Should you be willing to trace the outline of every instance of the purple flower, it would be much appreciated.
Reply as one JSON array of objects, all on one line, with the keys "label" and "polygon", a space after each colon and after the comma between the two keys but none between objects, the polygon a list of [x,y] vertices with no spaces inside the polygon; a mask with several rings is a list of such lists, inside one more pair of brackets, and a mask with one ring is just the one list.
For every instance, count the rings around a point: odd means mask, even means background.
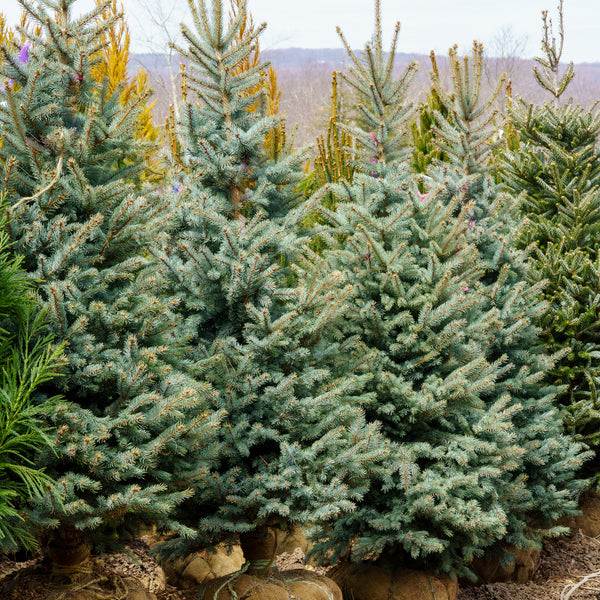
[{"label": "purple flower", "polygon": [[417,195],[420,201],[423,202],[428,196],[428,194],[426,193],[422,193],[419,191],[417,191]]},{"label": "purple flower", "polygon": [[467,293],[468,291],[469,293],[469,288],[470,287],[466,286],[463,288],[463,292]]},{"label": "purple flower", "polygon": [[332,300],[332,296],[327,296],[326,298],[326,302],[327,300],[328,302]]},{"label": "purple flower", "polygon": [[475,220],[473,219],[471,219],[468,224],[468,228],[471,229],[475,224]]},{"label": "purple flower", "polygon": [[172,191],[175,193],[179,193],[180,191],[180,189],[178,185],[173,185],[172,187]]},{"label": "purple flower", "polygon": [[376,163],[377,160],[376,157],[373,157],[369,160],[371,160],[371,163]]},{"label": "purple flower", "polygon": [[20,61],[24,64],[28,63],[29,59],[29,51],[31,46],[31,42],[27,42],[21,49],[19,53],[19,57]]}]

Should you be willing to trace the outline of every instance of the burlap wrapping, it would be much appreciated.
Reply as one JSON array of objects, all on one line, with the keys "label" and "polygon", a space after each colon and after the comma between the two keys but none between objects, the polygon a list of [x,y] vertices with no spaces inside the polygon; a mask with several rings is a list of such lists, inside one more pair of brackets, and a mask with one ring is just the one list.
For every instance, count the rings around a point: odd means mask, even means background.
[{"label": "burlap wrapping", "polygon": [[341,589],[345,598],[350,598],[354,600],[455,600],[458,594],[458,583],[448,576],[413,570],[401,566],[393,567],[384,567],[366,563],[346,563],[335,566],[328,574]]},{"label": "burlap wrapping", "polygon": [[245,558],[249,565],[247,570],[249,574],[264,575],[271,567],[274,563],[276,558],[278,545],[278,540],[277,529],[270,527],[263,526],[246,533],[240,534],[240,545]]},{"label": "burlap wrapping", "polygon": [[211,580],[199,589],[198,600],[342,600],[342,592],[331,579],[303,569],[282,572],[272,569],[267,577],[261,578],[243,573]]},{"label": "burlap wrapping", "polygon": [[477,578],[476,582],[470,582],[465,580],[464,585],[479,585],[498,582],[512,582],[523,584],[530,581],[540,561],[540,551],[536,549],[531,549],[527,550],[512,548],[505,548],[506,552],[510,552],[515,557],[503,567],[501,558],[499,554],[475,559],[468,567],[474,573]]}]

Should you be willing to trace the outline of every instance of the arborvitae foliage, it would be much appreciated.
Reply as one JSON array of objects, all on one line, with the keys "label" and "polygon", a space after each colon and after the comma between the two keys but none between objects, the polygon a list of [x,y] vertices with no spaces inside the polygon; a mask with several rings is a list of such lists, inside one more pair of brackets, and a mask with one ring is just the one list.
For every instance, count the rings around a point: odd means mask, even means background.
[{"label": "arborvitae foliage", "polygon": [[195,471],[184,473],[191,486],[195,473],[206,469],[205,453],[212,451],[208,433],[214,426],[202,400],[208,391],[171,367],[179,347],[172,335],[175,299],[159,295],[162,283],[158,277],[139,278],[147,262],[145,245],[166,227],[167,202],[157,196],[140,198],[134,194],[145,171],[146,144],[135,139],[136,121],[146,98],[134,96],[123,106],[120,86],[110,94],[106,80],[100,90],[94,72],[113,21],[101,18],[110,1],[75,19],[71,14],[74,1],[21,1],[33,24],[42,26],[40,36],[21,30],[27,41],[23,47],[2,46],[2,76],[8,78],[0,107],[2,181],[9,205],[9,234],[15,250],[24,256],[23,267],[39,287],[39,300],[47,310],[46,323],[59,342],[65,342],[65,376],[45,387],[46,392],[62,391],[69,404],[61,403],[48,416],[55,429],[55,454],[47,451],[41,459],[58,478],[58,489],[37,502],[28,517],[36,525],[53,528],[56,545],[79,538],[99,540],[104,533],[116,537],[121,527],[135,528],[141,519],[167,522],[174,505],[189,495],[189,490],[173,491],[174,481],[181,475],[180,456],[196,463]]},{"label": "arborvitae foliage", "polygon": [[56,375],[60,349],[51,346],[51,339],[43,333],[43,315],[28,294],[30,286],[25,273],[20,267],[20,260],[10,255],[8,237],[6,233],[6,219],[3,213],[0,217],[0,552],[16,551],[20,548],[35,549],[37,545],[35,538],[28,529],[20,510],[30,497],[43,494],[47,486],[53,486],[52,480],[34,464],[35,452],[51,443],[43,430],[42,416],[54,399],[47,401],[45,405],[35,402],[33,397],[38,387]]},{"label": "arborvitae foliage", "polygon": [[[426,97],[426,101],[418,107],[417,118],[411,123],[412,149],[413,154],[411,165],[415,173],[425,173],[429,164],[434,160],[445,161],[447,158],[445,154],[433,141],[433,129],[436,123],[435,113],[440,112],[445,118],[449,117],[447,108],[442,103],[437,95],[435,88],[432,88]],[[432,50],[430,54],[433,72],[439,77],[439,73],[435,54]]]},{"label": "arborvitae foliage", "polygon": [[181,298],[182,336],[190,338],[189,357],[196,376],[211,383],[215,391],[214,408],[227,411],[221,431],[224,449],[214,475],[207,475],[182,513],[189,523],[197,527],[197,535],[187,544],[199,545],[234,538],[235,534],[273,523],[328,521],[351,508],[362,487],[364,471],[374,456],[383,452],[374,427],[366,425],[357,407],[361,382],[342,365],[340,345],[349,353],[357,341],[335,337],[348,289],[331,295],[328,288],[309,276],[290,289],[288,282],[298,278],[281,258],[299,252],[299,240],[294,230],[307,211],[289,212],[288,207],[298,202],[295,187],[301,176],[305,152],[286,154],[273,162],[265,149],[265,139],[280,120],[252,108],[261,105],[261,89],[256,87],[265,64],[242,70],[239,66],[251,52],[260,29],[239,36],[246,17],[246,3],[241,1],[236,19],[226,25],[222,0],[189,2],[196,29],[181,28],[190,47],[181,51],[190,61],[187,76],[187,101],[182,105],[181,146],[187,158],[189,174],[175,196],[175,222],[168,242],[154,250],[171,291]]},{"label": "arborvitae foliage", "polygon": [[569,103],[560,103],[561,96],[573,75],[572,68],[567,69],[562,78],[558,75],[563,36],[562,13],[560,9],[560,43],[557,49],[545,12],[543,16],[544,33],[543,50],[546,57],[537,59],[542,68],[535,71],[539,83],[552,94],[553,100],[540,105],[529,104],[523,99],[516,99],[510,106],[510,117],[517,136],[516,142],[503,156],[502,171],[506,185],[511,191],[522,194],[521,213],[529,221],[521,237],[522,246],[534,243],[532,281],[548,280],[544,295],[551,308],[539,321],[543,334],[542,338],[551,353],[568,349],[546,379],[550,383],[566,386],[558,399],[566,407],[565,420],[570,431],[583,435],[585,440],[595,447],[600,441],[600,399],[599,395],[600,351],[597,307],[600,290],[600,155],[596,146],[600,129],[600,112]]},{"label": "arborvitae foliage", "polygon": [[[471,62],[457,57],[454,49],[450,53],[453,87],[451,93],[444,91],[436,73],[432,73],[434,86],[450,117],[437,113],[437,143],[448,156],[450,164],[432,163],[427,175],[441,186],[450,201],[462,190],[462,205],[467,208],[468,229],[467,240],[478,249],[483,275],[474,287],[481,294],[489,328],[486,334],[485,355],[490,362],[503,361],[505,366],[495,385],[495,393],[506,397],[514,412],[512,417],[514,442],[522,451],[513,476],[499,492],[501,502],[508,516],[507,531],[502,543],[519,547],[539,543],[544,528],[559,515],[573,510],[583,482],[574,479],[574,474],[585,459],[581,445],[564,433],[562,419],[552,403],[559,389],[547,384],[547,374],[561,355],[549,355],[541,343],[539,320],[549,310],[542,295],[543,285],[540,281],[531,282],[530,254],[519,247],[525,225],[519,213],[519,199],[503,192],[493,178],[491,157],[494,148],[499,142],[492,104],[495,94],[486,100],[479,98],[482,53],[481,46],[475,43]],[[539,531],[528,526],[534,520]],[[457,214],[458,219],[465,218],[463,214]]]},{"label": "arborvitae foliage", "polygon": [[[332,186],[339,200],[336,212],[325,213],[334,229],[330,244],[339,248],[324,253],[332,269],[342,272],[355,291],[351,316],[346,322],[346,333],[360,334],[368,351],[376,356],[366,366],[374,376],[370,388],[377,397],[367,410],[367,417],[380,419],[391,447],[387,473],[371,480],[371,487],[355,513],[340,518],[328,533],[339,551],[347,548],[354,557],[382,555],[384,562],[416,560],[442,569],[468,573],[466,563],[500,541],[522,546],[538,540],[523,521],[530,517],[554,518],[575,506],[567,487],[581,461],[580,448],[561,434],[561,422],[551,404],[552,390],[538,386],[548,359],[537,351],[537,331],[528,316],[540,308],[539,296],[505,267],[506,259],[520,261],[514,270],[524,269],[524,256],[512,251],[506,229],[488,234],[489,254],[480,252],[480,238],[473,232],[473,218],[489,229],[499,216],[496,204],[487,206],[493,216],[487,223],[483,204],[492,198],[476,192],[470,170],[483,171],[487,136],[462,116],[484,113],[473,95],[477,83],[455,62],[456,105],[442,89],[435,88],[461,132],[451,131],[447,120],[435,134],[449,139],[444,150],[457,167],[448,165],[424,178],[410,173],[409,163],[380,153],[374,170],[368,154],[355,173],[353,184]],[[364,55],[374,64],[357,65],[355,85],[367,91],[381,89],[384,72],[376,60],[377,53],[368,46]],[[381,130],[376,149],[386,149],[402,125],[394,120]],[[385,105],[375,93],[365,112],[381,123],[386,118]],[[378,18],[374,44],[380,45],[381,35]],[[459,149],[449,142],[454,138],[464,143]],[[417,187],[424,182],[427,194]]]}]

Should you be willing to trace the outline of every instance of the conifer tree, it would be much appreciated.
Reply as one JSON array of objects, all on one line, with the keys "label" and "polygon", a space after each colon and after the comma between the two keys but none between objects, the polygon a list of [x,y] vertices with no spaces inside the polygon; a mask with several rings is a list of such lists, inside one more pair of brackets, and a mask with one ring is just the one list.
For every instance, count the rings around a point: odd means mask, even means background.
[{"label": "conifer tree", "polygon": [[[130,50],[130,34],[129,29],[117,4],[117,0],[112,0],[111,4],[101,13],[103,20],[111,24],[105,35],[106,44],[101,53],[102,59],[95,64],[93,71],[93,76],[102,87],[106,78],[108,86],[108,93],[112,94],[118,89],[121,96],[121,104],[126,105],[134,98],[146,98],[142,103],[138,99],[140,110],[136,120],[136,127],[135,131],[136,139],[149,142],[156,142],[162,140],[162,134],[159,128],[153,123],[152,112],[155,103],[150,100],[151,90],[148,83],[148,71],[143,68],[138,68],[135,76],[130,76],[129,72]],[[162,174],[158,157],[156,156],[158,148],[153,144],[148,145],[147,170],[153,181],[159,181]],[[104,5],[104,0],[95,0],[98,7]]]},{"label": "conifer tree", "polygon": [[[337,183],[343,179],[352,182],[353,169],[350,163],[352,158],[351,150],[353,145],[351,137],[346,133],[340,132],[338,127],[339,119],[339,108],[338,73],[334,72],[332,77],[331,114],[325,136],[321,135],[317,136],[317,154],[313,161],[313,168],[307,175],[301,185],[305,197],[309,197],[328,183]],[[325,205],[332,209],[335,198],[329,193],[325,201]]]},{"label": "conifer tree", "polygon": [[379,0],[375,1],[376,33],[359,59],[347,47],[354,64],[346,80],[362,95],[364,104],[358,107],[368,123],[368,131],[351,129],[360,146],[352,185],[343,182],[331,187],[338,199],[336,211],[322,211],[334,228],[326,258],[332,271],[342,271],[354,290],[351,316],[346,322],[346,333],[361,336],[365,346],[365,368],[374,375],[369,388],[377,397],[367,410],[368,419],[381,419],[383,431],[392,445],[385,471],[371,481],[370,489],[356,512],[339,519],[330,531],[325,531],[324,549],[332,542],[339,553],[350,551],[353,558],[386,556],[396,560],[400,551],[426,562],[433,555],[448,570],[503,533],[506,517],[496,495],[497,481],[510,471],[519,451],[512,443],[510,432],[510,411],[501,397],[488,404],[484,400],[503,368],[502,362],[487,362],[478,332],[486,327],[479,294],[472,292],[481,270],[475,249],[466,242],[467,224],[453,219],[454,210],[462,211],[459,193],[451,204],[444,205],[434,193],[422,194],[408,166],[408,151],[401,146],[412,112],[403,100],[414,66],[405,71],[398,82],[392,78],[398,26],[387,61],[383,54]]},{"label": "conifer tree", "polygon": [[[257,92],[262,88],[265,96],[259,101],[267,104],[261,108],[267,116],[275,116],[279,114],[281,97],[281,91],[278,87],[277,74],[273,66],[270,63],[262,74],[257,86],[248,90],[250,94]],[[277,126],[265,136],[265,150],[270,157],[276,159],[280,152],[284,150],[286,142],[286,130],[285,121],[281,120]],[[262,61],[260,54],[259,39],[255,38],[254,48],[250,55],[243,61],[242,60],[233,75],[249,70],[260,65]],[[236,42],[239,43],[246,37],[253,34],[256,28],[251,14],[247,10],[245,20],[241,25],[237,34]],[[244,0],[230,0],[229,24],[233,23],[238,15]],[[259,109],[259,105],[257,104],[249,110],[252,112]]]},{"label": "conifer tree", "polygon": [[560,100],[574,74],[571,63],[561,76],[559,69],[564,36],[561,1],[559,7],[559,41],[557,46],[547,14],[543,12],[543,57],[536,59],[535,75],[540,85],[551,94],[552,100],[540,105],[533,105],[520,98],[510,104],[510,118],[516,134],[515,144],[504,153],[502,164],[503,179],[509,190],[522,195],[521,212],[528,222],[521,237],[522,246],[534,244],[533,266],[530,276],[533,283],[547,279],[544,295],[551,307],[539,320],[543,340],[550,352],[562,352],[561,358],[546,378],[549,383],[565,386],[558,399],[565,408],[565,420],[570,431],[582,435],[584,440],[595,447],[600,441],[600,399],[599,395],[600,351],[598,340],[597,298],[600,291],[600,157],[596,144],[600,133],[600,113]]},{"label": "conifer tree", "polygon": [[56,375],[60,349],[52,346],[50,338],[43,334],[43,315],[29,296],[30,284],[20,266],[20,260],[10,255],[5,216],[3,212],[0,216],[0,552],[16,551],[22,547],[33,550],[37,546],[35,538],[28,529],[21,512],[29,497],[42,495],[47,487],[53,485],[52,480],[34,464],[35,453],[41,448],[50,444],[42,423],[42,416],[54,399],[47,401],[45,405],[35,403],[34,396],[39,386]]},{"label": "conifer tree", "polygon": [[[148,143],[135,139],[135,125],[146,98],[133,96],[123,105],[121,86],[110,92],[106,78],[100,90],[94,74],[113,20],[101,17],[111,7],[108,1],[75,19],[73,0],[22,0],[21,4],[32,23],[41,25],[40,35],[21,29],[26,41],[21,48],[3,44],[1,73],[6,81],[0,109],[2,181],[9,205],[9,233],[15,251],[23,254],[23,268],[37,285],[39,300],[47,311],[46,322],[59,343],[65,343],[65,376],[43,388],[48,395],[60,390],[69,403],[60,403],[46,415],[54,429],[54,452],[43,453],[40,460],[57,479],[57,488],[35,503],[27,518],[35,525],[52,531],[55,559],[61,562],[60,549],[84,542],[118,541],[124,529],[134,529],[143,520],[168,524],[173,507],[189,495],[193,479],[208,468],[214,418],[203,402],[210,389],[177,370],[179,341],[173,336],[175,299],[163,295],[159,277],[140,277],[148,262],[146,244],[166,227],[168,204],[158,196],[146,197],[135,195],[148,165],[143,161]],[[186,477],[187,486],[174,481]]]},{"label": "conifer tree", "polygon": [[549,310],[543,296],[543,283],[538,280],[532,283],[529,251],[521,248],[520,242],[524,229],[517,197],[504,193],[495,180],[494,151],[501,142],[493,102],[503,83],[502,79],[488,99],[481,99],[482,46],[475,41],[472,59],[459,59],[454,48],[450,52],[453,87],[451,92],[444,91],[438,73],[432,73],[433,85],[449,116],[437,111],[434,141],[447,156],[447,162],[434,161],[428,172],[429,178],[442,185],[450,199],[463,190],[463,206],[467,207],[467,240],[477,248],[484,273],[475,287],[482,295],[489,325],[485,353],[490,361],[506,360],[506,366],[496,383],[497,393],[509,396],[511,406],[518,407],[512,417],[515,443],[523,450],[514,473],[519,486],[509,480],[501,496],[508,518],[506,535],[502,544],[520,547],[539,545],[541,535],[556,533],[556,529],[536,530],[528,525],[532,520],[547,526],[560,515],[572,511],[583,482],[575,478],[575,473],[589,455],[582,452],[582,446],[565,434],[562,419],[552,403],[560,389],[547,383],[547,375],[561,355],[547,353],[542,343],[539,318]]},{"label": "conifer tree", "polygon": [[181,27],[189,47],[179,51],[190,60],[186,72],[187,94],[182,105],[181,146],[188,161],[188,173],[174,199],[175,218],[169,241],[153,250],[172,293],[181,297],[182,337],[190,339],[189,357],[194,375],[211,383],[215,391],[214,409],[227,411],[221,431],[224,450],[214,474],[209,474],[182,511],[190,526],[195,526],[198,534],[184,546],[214,543],[276,524],[316,522],[332,519],[353,507],[353,501],[360,495],[365,470],[385,448],[380,447],[376,428],[366,424],[358,408],[364,377],[356,377],[341,364],[341,345],[350,354],[356,340],[335,337],[348,290],[341,289],[334,295],[312,275],[296,271],[290,259],[296,259],[301,247],[296,228],[308,209],[291,210],[302,201],[295,189],[302,175],[305,150],[281,155],[274,161],[264,143],[281,118],[265,114],[258,81],[265,66],[262,62],[249,69],[239,69],[264,26],[239,36],[246,18],[246,2],[240,2],[236,19],[226,24],[222,0],[189,2],[196,30]]},{"label": "conifer tree", "polygon": [[[342,271],[354,290],[351,318],[346,320],[346,333],[361,334],[367,351],[376,357],[366,364],[374,379],[368,388],[377,397],[367,410],[367,418],[378,418],[391,447],[387,469],[374,479],[358,510],[339,519],[331,530],[323,532],[325,549],[332,540],[338,552],[348,551],[354,558],[384,556],[386,562],[415,560],[445,570],[468,574],[468,562],[500,541],[523,546],[530,538],[524,516],[555,517],[575,504],[569,499],[569,482],[582,459],[579,447],[560,435],[560,420],[552,409],[550,390],[538,387],[540,364],[546,359],[535,355],[536,331],[523,312],[520,298],[537,299],[502,269],[504,257],[495,274],[473,233],[472,213],[478,197],[465,175],[482,167],[483,157],[470,149],[482,149],[468,137],[472,132],[481,140],[479,129],[470,130],[448,94],[436,86],[436,92],[461,131],[439,130],[436,136],[470,141],[472,148],[465,148],[466,156],[423,177],[411,173],[409,161],[396,140],[406,132],[407,108],[399,91],[408,77],[392,82],[394,46],[384,62],[381,41],[380,8],[376,0],[376,31],[372,42],[366,46],[362,61],[354,57],[351,83],[362,91],[366,106],[359,108],[370,121],[369,130],[354,134],[365,145],[352,185],[344,183],[332,187],[338,198],[337,211],[322,211],[333,227],[327,259],[332,270]],[[460,71],[455,96],[481,113],[466,72]],[[500,237],[491,236],[496,256],[516,258]],[[454,157],[460,152],[449,142],[442,150]],[[534,353],[520,349],[524,338],[534,347]],[[511,303],[517,303],[520,313],[513,316]],[[535,363],[529,370],[527,357]],[[527,422],[534,415],[540,422]]]},{"label": "conifer tree", "polygon": [[[420,105],[418,110],[417,117],[411,124],[412,146],[413,150],[412,167],[415,172],[420,173],[425,173],[429,164],[435,159],[445,161],[446,157],[445,153],[435,144],[433,139],[434,135],[433,129],[436,123],[435,112],[441,112],[445,118],[448,118],[448,112],[446,108],[440,100],[434,87],[428,92],[425,102]],[[437,60],[433,51],[431,51],[430,56],[433,71],[439,78],[439,71],[437,65]]]},{"label": "conifer tree", "polygon": [[[332,79],[331,114],[326,135],[320,135],[317,139],[317,153],[313,160],[313,168],[309,170],[309,164],[306,168],[307,172],[299,187],[307,201],[319,190],[324,188],[328,183],[335,183],[345,180],[351,183],[354,169],[351,163],[352,159],[353,140],[347,132],[340,131],[338,127],[339,118],[338,109],[339,102],[338,81],[338,72],[333,72]],[[304,226],[313,229],[324,223],[317,208],[304,220]],[[330,209],[335,208],[336,198],[333,193],[328,192],[319,196],[319,203]],[[319,251],[323,245],[323,241],[317,236],[313,236],[310,245],[312,249]]]}]

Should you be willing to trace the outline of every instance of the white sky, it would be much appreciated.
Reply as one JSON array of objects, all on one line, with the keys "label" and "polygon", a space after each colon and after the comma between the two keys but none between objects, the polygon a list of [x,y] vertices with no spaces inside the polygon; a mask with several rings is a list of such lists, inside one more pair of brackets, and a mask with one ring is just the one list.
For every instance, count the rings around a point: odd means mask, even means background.
[{"label": "white sky", "polygon": [[[384,39],[388,45],[396,21],[401,21],[402,26],[398,47],[399,52],[429,53],[432,49],[444,55],[450,46],[457,43],[461,52],[467,52],[471,47],[473,39],[483,42],[489,53],[494,55],[492,43],[503,27],[511,27],[513,39],[526,41],[523,56],[539,55],[541,32],[541,11],[547,8],[556,23],[558,0],[382,0]],[[268,27],[261,39],[262,49],[292,47],[331,48],[342,46],[335,29],[339,25],[353,48],[362,48],[372,34],[374,21],[374,0],[248,0],[248,7],[257,24],[266,20]],[[168,29],[173,37],[178,33],[177,23],[186,18],[187,0],[122,0],[132,34],[132,51],[137,52],[160,52],[165,43],[164,29]],[[600,0],[564,0],[565,32],[564,61],[587,62],[600,62]],[[18,0],[0,0],[0,11],[6,15],[10,23],[17,23],[20,12]],[[162,14],[167,20],[166,28],[161,29],[153,25],[148,10],[156,16]],[[74,7],[86,10],[93,4],[93,0],[78,0]]]}]

